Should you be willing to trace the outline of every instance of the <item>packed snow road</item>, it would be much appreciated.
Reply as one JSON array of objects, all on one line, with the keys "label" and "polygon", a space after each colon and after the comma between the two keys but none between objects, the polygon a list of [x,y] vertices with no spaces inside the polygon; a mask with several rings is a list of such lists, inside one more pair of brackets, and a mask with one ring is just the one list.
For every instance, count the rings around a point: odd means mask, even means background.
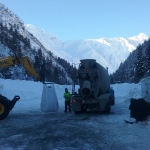
[{"label": "packed snow road", "polygon": [[[22,81],[18,81],[2,80],[1,83],[2,84],[1,89],[3,90],[2,94],[6,96],[10,99],[15,95],[19,95],[21,97],[9,115],[5,120],[0,120],[0,149],[3,150],[117,150],[149,150],[150,146],[150,123],[148,122],[147,124],[142,122],[131,124],[124,123],[124,119],[129,118],[129,109],[128,109],[131,97],[140,97],[140,85],[136,84],[124,84],[112,85],[115,91],[116,103],[112,108],[111,113],[107,114],[95,112],[88,112],[84,114],[80,114],[76,115],[72,112],[64,113],[64,103],[63,94],[65,86],[55,85],[56,92],[59,103],[59,111],[56,113],[45,113],[40,110],[40,104],[42,87],[41,83],[28,82]],[[70,86],[66,87],[71,90]],[[13,86],[7,86],[11,84]]]},{"label": "packed snow road", "polygon": [[[117,150],[115,149],[124,150],[130,150],[134,149],[138,150],[148,150],[150,146],[149,140],[150,136],[149,132],[150,126],[149,124],[126,124],[123,119],[129,115],[125,114],[127,106],[121,109],[121,105],[117,104],[113,106],[111,114],[105,114],[94,112],[90,112],[83,114],[76,115],[73,113],[62,113],[64,112],[54,113],[30,112],[27,114],[19,113],[14,113],[0,123],[0,129],[1,127],[0,136],[0,148],[3,150],[7,149],[18,150],[95,150],[99,149],[106,150]],[[116,111],[114,111],[114,107],[120,108]]]}]

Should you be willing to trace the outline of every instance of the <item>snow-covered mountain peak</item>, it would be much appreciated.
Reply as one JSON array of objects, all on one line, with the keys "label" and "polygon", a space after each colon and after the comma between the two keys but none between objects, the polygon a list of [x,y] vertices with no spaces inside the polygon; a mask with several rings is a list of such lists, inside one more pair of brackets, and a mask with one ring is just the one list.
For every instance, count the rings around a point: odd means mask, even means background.
[{"label": "snow-covered mountain peak", "polygon": [[25,25],[25,26],[28,31],[29,32],[40,41],[45,48],[50,51],[56,56],[64,59],[70,61],[68,62],[73,62],[71,61],[76,60],[76,57],[75,59],[70,55],[64,51],[63,50],[63,44],[61,40],[56,36],[54,34],[50,33],[39,27],[37,27],[31,24],[29,24]]},{"label": "snow-covered mountain peak", "polygon": [[143,33],[141,33],[137,36],[130,37],[127,39],[137,41],[142,41],[142,42],[148,39],[149,37]]},{"label": "snow-covered mountain peak", "polygon": [[91,41],[95,42],[93,41],[98,42],[105,45],[110,46],[110,42],[107,40],[105,39],[107,38],[102,38],[98,39],[89,39],[87,40]]},{"label": "snow-covered mountain peak", "polygon": [[137,37],[138,39],[143,40],[148,39],[148,35],[147,37],[144,33],[140,33]]},{"label": "snow-covered mountain peak", "polygon": [[9,28],[10,28],[10,23],[12,25],[16,24],[16,26],[24,25],[21,19],[15,14],[10,11],[5,5],[1,4],[0,5],[0,22],[4,23],[2,24],[5,25]]},{"label": "snow-covered mountain peak", "polygon": [[25,25],[28,30],[32,30],[32,32],[36,32],[34,34],[36,33],[37,34],[45,36],[51,39],[51,40],[54,39],[54,40],[59,38],[57,37],[53,34],[48,32],[41,28],[37,26],[35,26],[31,24],[27,24]]},{"label": "snow-covered mountain peak", "polygon": [[144,41],[148,39],[148,38],[149,37],[142,33],[135,37],[125,38],[122,37],[118,38],[103,38],[105,37],[98,39],[88,39],[67,41],[63,43],[61,40],[52,34],[44,30],[34,26],[35,25],[26,25],[27,30],[35,36],[43,45],[45,47],[49,50],[50,50],[57,56],[65,59],[71,63],[79,63],[79,60],[87,58],[96,59],[97,62],[101,64],[105,67],[108,67],[110,73],[115,72],[115,70],[119,67],[120,63],[124,61],[129,55],[133,50],[135,50],[138,45],[143,43]]},{"label": "snow-covered mountain peak", "polygon": [[140,33],[137,37],[142,38],[146,38],[147,37],[144,33]]},{"label": "snow-covered mountain peak", "polygon": [[26,27],[27,30],[36,37],[37,37],[37,38],[43,45],[46,49],[54,51],[52,50],[59,50],[61,48],[62,42],[59,38],[52,34],[46,31],[45,30],[30,24],[27,24]]},{"label": "snow-covered mountain peak", "polygon": [[96,61],[104,66],[109,68],[109,72],[111,73],[115,71],[119,66],[121,62],[122,62],[128,57],[129,53],[136,49],[137,46],[142,43],[150,37],[147,36],[143,33],[141,33],[137,36],[126,38],[121,37],[119,38],[109,38],[89,39],[77,40],[71,41],[67,41],[63,43],[58,37],[53,34],[46,31],[45,30],[30,24],[24,25],[24,23],[20,20],[18,16],[11,12],[8,8],[1,4],[0,5],[0,20],[3,24],[9,28],[12,27],[22,34],[24,37],[29,39],[32,47],[37,49],[42,47],[43,53],[46,53],[48,49],[50,51],[56,56],[64,59],[71,63],[79,63],[79,60],[82,59],[87,58],[85,59],[91,58],[96,59]]}]

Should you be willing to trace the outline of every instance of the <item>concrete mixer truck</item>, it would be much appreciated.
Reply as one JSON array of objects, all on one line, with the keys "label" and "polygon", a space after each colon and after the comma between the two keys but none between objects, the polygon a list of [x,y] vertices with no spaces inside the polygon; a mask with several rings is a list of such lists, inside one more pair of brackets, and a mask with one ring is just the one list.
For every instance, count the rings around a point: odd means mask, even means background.
[{"label": "concrete mixer truck", "polygon": [[72,94],[71,101],[72,111],[76,112],[74,113],[79,113],[87,111],[89,109],[95,109],[101,111],[110,112],[112,103],[111,101],[112,99],[110,95],[110,80],[108,72],[108,69],[105,69],[104,67],[97,63],[95,59],[84,59],[79,61],[81,62],[79,65],[79,67],[77,71],[77,77],[79,85],[79,87],[78,92],[75,92],[75,86],[74,84]]}]

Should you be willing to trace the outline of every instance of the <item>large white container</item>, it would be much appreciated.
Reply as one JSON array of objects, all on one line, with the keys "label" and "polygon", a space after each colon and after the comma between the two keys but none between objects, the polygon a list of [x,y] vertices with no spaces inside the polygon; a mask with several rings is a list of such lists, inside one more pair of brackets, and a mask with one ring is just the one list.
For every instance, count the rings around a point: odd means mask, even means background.
[{"label": "large white container", "polygon": [[58,100],[56,94],[55,90],[54,83],[50,82],[45,82],[43,85],[43,89],[41,101],[41,110],[44,112],[57,112],[59,108]]},{"label": "large white container", "polygon": [[142,98],[145,98],[146,101],[150,103],[150,75],[149,77],[143,78],[141,81],[141,90]]}]

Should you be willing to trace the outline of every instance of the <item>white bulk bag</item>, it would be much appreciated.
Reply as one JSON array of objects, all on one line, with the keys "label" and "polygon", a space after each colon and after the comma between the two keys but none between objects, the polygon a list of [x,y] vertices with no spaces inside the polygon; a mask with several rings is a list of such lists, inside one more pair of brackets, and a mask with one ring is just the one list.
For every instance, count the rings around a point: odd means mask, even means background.
[{"label": "white bulk bag", "polygon": [[44,83],[43,85],[43,89],[41,101],[41,111],[46,112],[57,112],[59,108],[58,102],[55,90],[54,85],[53,83]]}]

